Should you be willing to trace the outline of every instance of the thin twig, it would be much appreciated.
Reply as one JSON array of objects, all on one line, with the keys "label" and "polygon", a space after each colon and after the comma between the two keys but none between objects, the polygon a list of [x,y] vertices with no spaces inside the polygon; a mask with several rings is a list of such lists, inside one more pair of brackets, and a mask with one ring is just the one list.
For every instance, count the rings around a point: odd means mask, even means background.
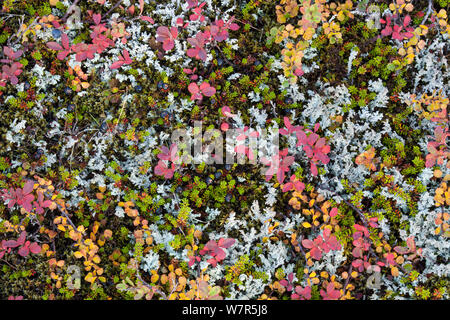
[{"label": "thin twig", "polygon": [[[19,29],[19,33],[17,34],[17,38],[15,42],[12,44],[13,46],[17,44],[20,41],[24,34],[26,34],[27,31],[36,24],[37,18],[35,18],[31,24],[24,30],[22,31],[20,31],[20,26]],[[21,26],[23,25],[23,21],[22,19]]]},{"label": "thin twig", "polygon": [[143,285],[155,292],[159,294],[166,300],[168,300],[167,296],[166,294],[155,287],[150,285],[144,280],[142,278],[140,275],[139,271],[136,268],[137,275],[136,273],[137,278],[141,281]]},{"label": "thin twig", "polygon": [[108,11],[103,17],[106,17],[107,16],[122,3],[123,0],[120,0],[109,10]]},{"label": "thin twig", "polygon": [[345,296],[347,289],[348,284],[350,280],[351,275],[353,267],[351,263],[350,266],[347,273],[348,273],[348,275],[344,285],[344,292],[343,296]]},{"label": "thin twig", "polygon": [[17,268],[9,263],[7,260],[2,258],[1,261],[5,262],[7,264],[15,270],[17,270]]},{"label": "thin twig", "polygon": [[432,4],[432,0],[428,0],[428,8],[425,16],[421,23],[422,26],[426,21],[427,20],[429,15],[431,14],[433,5]]},{"label": "thin twig", "polygon": [[75,0],[72,4],[68,9],[62,18],[62,20],[64,23],[70,13],[72,12],[74,8],[77,4],[79,1],[80,0]]}]

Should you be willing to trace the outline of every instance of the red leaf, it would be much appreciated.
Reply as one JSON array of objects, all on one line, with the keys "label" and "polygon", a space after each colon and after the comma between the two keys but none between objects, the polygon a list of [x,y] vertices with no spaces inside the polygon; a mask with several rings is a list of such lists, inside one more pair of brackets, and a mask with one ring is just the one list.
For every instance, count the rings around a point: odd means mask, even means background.
[{"label": "red leaf", "polygon": [[320,260],[322,256],[322,254],[320,250],[321,249],[319,249],[315,247],[311,249],[310,253],[312,258],[316,260]]},{"label": "red leaf", "polygon": [[124,59],[124,63],[127,64],[131,64],[133,62],[129,55],[129,52],[125,49],[124,49],[122,54],[123,54]]},{"label": "red leaf", "polygon": [[6,241],[3,241],[2,243],[2,247],[6,249],[7,248],[15,248],[19,246],[20,244],[15,240],[10,240]]},{"label": "red leaf", "polygon": [[18,252],[18,254],[24,257],[26,257],[29,253],[29,248],[28,246],[24,246],[20,248]]},{"label": "red leaf", "polygon": [[205,248],[209,250],[214,252],[218,247],[216,241],[212,240],[211,240],[206,243]]},{"label": "red leaf", "polygon": [[140,15],[142,15],[144,8],[144,0],[139,0],[140,10]]},{"label": "red leaf", "polygon": [[317,131],[320,127],[320,123],[316,123],[314,127],[314,132],[318,132]]},{"label": "red leaf", "polygon": [[210,259],[208,259],[207,262],[209,263],[214,267],[215,267],[217,263],[216,259],[212,258]]},{"label": "red leaf", "polygon": [[194,94],[199,93],[200,90],[197,84],[195,83],[191,83],[190,85],[189,83],[188,89],[190,93]]},{"label": "red leaf", "polygon": [[395,251],[400,254],[407,254],[409,251],[409,249],[399,246],[395,246],[397,247],[394,247],[394,251]]},{"label": "red leaf", "polygon": [[171,27],[170,32],[173,38],[175,39],[177,37],[178,33],[178,29],[175,27]]},{"label": "red leaf", "polygon": [[286,192],[292,189],[293,187],[293,183],[291,182],[287,182],[289,183],[284,184],[282,190],[282,192]]},{"label": "red leaf", "polygon": [[62,45],[66,50],[69,50],[70,48],[69,43],[69,39],[67,35],[68,34],[62,33],[61,37]]},{"label": "red leaf", "polygon": [[94,22],[97,26],[101,21],[101,14],[94,14],[93,17]]},{"label": "red leaf", "polygon": [[145,16],[141,16],[140,19],[144,21],[151,23],[149,24],[153,24],[155,23],[153,19],[151,17]]},{"label": "red leaf", "polygon": [[56,42],[48,42],[47,45],[47,47],[53,50],[58,50],[56,51],[63,50],[63,47],[59,44]]},{"label": "red leaf", "polygon": [[121,67],[124,63],[125,62],[120,60],[115,62],[110,66],[110,69],[117,69]]},{"label": "red leaf", "polygon": [[404,27],[408,26],[411,21],[411,17],[408,15],[404,18],[403,25]]},{"label": "red leaf", "polygon": [[391,34],[392,34],[392,29],[391,27],[387,27],[381,31],[381,33],[383,36],[387,36]]},{"label": "red leaf", "polygon": [[26,231],[22,231],[22,232],[17,240],[17,242],[19,245],[23,245],[25,243],[26,235],[27,234]]},{"label": "red leaf", "polygon": [[231,23],[229,27],[229,29],[234,30],[232,31],[236,31],[240,28],[239,27],[237,24],[233,23]]},{"label": "red leaf", "polygon": [[311,172],[313,176],[317,176],[318,174],[317,166],[312,162],[311,163]]},{"label": "red leaf", "polygon": [[64,60],[69,53],[69,51],[62,51],[58,53],[57,58],[59,60]]},{"label": "red leaf", "polygon": [[302,244],[304,247],[309,249],[314,247],[314,245],[313,241],[312,241],[308,239],[304,239],[303,241],[302,239]]},{"label": "red leaf", "polygon": [[216,92],[216,89],[215,88],[208,85],[208,86],[203,89],[201,89],[202,92],[205,96],[209,97],[213,96]]},{"label": "red leaf", "polygon": [[34,242],[34,243],[31,244],[29,248],[32,253],[37,254],[41,252],[41,248],[38,244]]},{"label": "red leaf", "polygon": [[34,181],[30,180],[28,180],[25,184],[23,188],[23,193],[26,194],[30,194],[28,193],[32,192],[34,185]]},{"label": "red leaf", "polygon": [[163,48],[165,51],[169,51],[173,49],[174,45],[174,41],[170,39],[168,39],[163,42]]},{"label": "red leaf", "polygon": [[338,213],[338,209],[334,207],[334,208],[331,209],[330,214],[331,217],[335,217]]},{"label": "red leaf", "polygon": [[14,53],[14,51],[10,48],[6,46],[4,48],[4,53],[11,59],[13,59]]},{"label": "red leaf", "polygon": [[225,251],[219,248],[218,247],[215,251],[216,255],[216,260],[219,261],[223,260],[226,256],[226,255]]}]

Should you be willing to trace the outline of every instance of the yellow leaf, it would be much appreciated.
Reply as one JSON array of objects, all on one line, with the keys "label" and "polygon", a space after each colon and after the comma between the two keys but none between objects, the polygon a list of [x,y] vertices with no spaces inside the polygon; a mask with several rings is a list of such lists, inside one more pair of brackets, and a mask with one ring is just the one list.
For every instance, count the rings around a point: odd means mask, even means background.
[{"label": "yellow leaf", "polygon": [[437,169],[438,170],[435,170],[433,174],[434,176],[434,177],[438,178],[442,177],[443,173],[441,170]]},{"label": "yellow leaf", "polygon": [[49,2],[51,6],[56,6],[56,4],[60,1],[58,0],[50,0]]},{"label": "yellow leaf", "polygon": [[93,273],[88,273],[85,278],[86,281],[92,283],[95,281],[96,277],[91,274]]},{"label": "yellow leaf", "polygon": [[392,277],[393,276],[395,277],[399,275],[399,271],[397,267],[392,267],[391,270]]},{"label": "yellow leaf", "polygon": [[420,40],[418,44],[417,43],[417,47],[421,50],[425,47],[426,44],[424,40]]},{"label": "yellow leaf", "polygon": [[413,11],[414,7],[411,3],[409,3],[405,6],[405,10],[409,12]]},{"label": "yellow leaf", "polygon": [[76,251],[75,253],[74,251],[74,256],[78,259],[82,257],[83,257],[82,253],[78,251]]},{"label": "yellow leaf", "polygon": [[112,232],[111,230],[107,229],[104,231],[104,234],[105,238],[111,238],[113,233]]},{"label": "yellow leaf", "polygon": [[303,227],[307,228],[311,228],[312,227],[310,223],[308,222],[304,222],[302,223]]},{"label": "yellow leaf", "polygon": [[157,274],[153,274],[151,278],[151,282],[154,283],[156,283],[158,281],[159,277],[159,275]]},{"label": "yellow leaf", "polygon": [[98,223],[94,224],[92,233],[93,232],[95,234],[96,234],[99,228],[99,224]]},{"label": "yellow leaf", "polygon": [[125,206],[132,207],[134,206],[134,203],[131,201],[127,201],[126,203],[125,201]]},{"label": "yellow leaf", "polygon": [[65,232],[66,230],[64,226],[60,225],[58,225],[57,229],[62,231]]}]

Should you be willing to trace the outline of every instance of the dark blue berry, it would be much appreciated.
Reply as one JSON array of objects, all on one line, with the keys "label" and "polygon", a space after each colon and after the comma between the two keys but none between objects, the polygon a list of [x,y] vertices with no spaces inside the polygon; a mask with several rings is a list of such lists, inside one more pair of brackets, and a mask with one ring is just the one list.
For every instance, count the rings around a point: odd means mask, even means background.
[{"label": "dark blue berry", "polygon": [[100,129],[102,132],[106,132],[108,128],[107,123],[105,122],[103,122],[100,127]]},{"label": "dark blue berry", "polygon": [[228,171],[231,170],[231,165],[229,164],[225,164],[224,168],[226,168],[224,169]]},{"label": "dark blue berry", "polygon": [[213,104],[213,106],[216,102],[216,101],[213,97],[211,100],[211,104]]},{"label": "dark blue berry", "polygon": [[68,95],[72,93],[72,89],[68,87],[67,86],[64,90],[64,93]]},{"label": "dark blue berry", "polygon": [[255,66],[261,65],[261,62],[258,60],[257,59],[254,63]]},{"label": "dark blue berry", "polygon": [[175,191],[177,195],[178,194],[181,194],[183,192],[183,188],[180,186],[178,187],[177,187]]},{"label": "dark blue berry", "polygon": [[159,206],[156,210],[156,214],[161,214],[162,212],[162,208],[160,207]]},{"label": "dark blue berry", "polygon": [[168,90],[169,89],[169,85],[167,83],[163,83],[162,88],[164,90]]},{"label": "dark blue berry", "polygon": [[32,69],[36,65],[36,61],[34,59],[30,59],[28,62],[27,67],[28,68]]},{"label": "dark blue berry", "polygon": [[231,202],[232,198],[232,195],[231,194],[227,194],[225,198],[226,203],[227,202]]},{"label": "dark blue berry", "polygon": [[38,160],[38,159],[42,158],[41,157],[44,153],[45,152],[41,149],[38,149],[34,155],[34,159]]},{"label": "dark blue berry", "polygon": [[222,58],[218,58],[217,61],[217,65],[220,66],[222,65],[224,61],[223,60]]},{"label": "dark blue berry", "polygon": [[219,171],[217,171],[217,173],[216,171],[214,175],[215,179],[219,179],[221,177],[222,173]]},{"label": "dark blue berry", "polygon": [[142,90],[142,86],[138,85],[135,87],[135,91],[137,92],[141,92]]},{"label": "dark blue berry", "polygon": [[164,119],[165,118],[169,115],[167,111],[163,110],[165,111],[163,111],[160,113],[160,117]]},{"label": "dark blue berry", "polygon": [[210,178],[212,177],[207,177],[205,180],[208,185],[212,183],[214,181]]},{"label": "dark blue berry", "polygon": [[52,32],[53,37],[56,39],[57,39],[61,37],[61,31],[57,29],[53,29]]},{"label": "dark blue berry", "polygon": [[69,104],[67,107],[67,111],[69,112],[73,112],[75,109],[75,104]]},{"label": "dark blue berry", "polygon": [[158,90],[161,90],[163,88],[164,82],[163,81],[159,81],[157,85]]},{"label": "dark blue berry", "polygon": [[31,86],[29,82],[27,80],[24,85],[24,89],[26,90],[30,89]]}]

